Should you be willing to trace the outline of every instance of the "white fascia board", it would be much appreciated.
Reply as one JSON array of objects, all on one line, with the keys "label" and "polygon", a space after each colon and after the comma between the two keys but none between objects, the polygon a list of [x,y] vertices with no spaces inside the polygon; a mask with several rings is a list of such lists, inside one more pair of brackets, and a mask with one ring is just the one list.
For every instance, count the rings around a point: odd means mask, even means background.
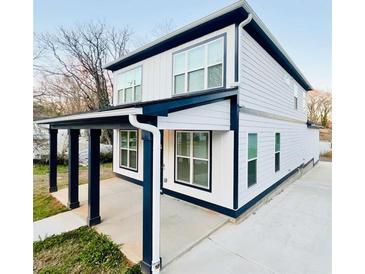
[{"label": "white fascia board", "polygon": [[46,119],[35,121],[36,124],[46,124],[51,123],[68,121],[85,119],[102,118],[117,116],[127,116],[130,114],[142,114],[142,108],[126,108],[124,109],[119,109],[103,111],[93,112],[83,113],[66,116]]}]

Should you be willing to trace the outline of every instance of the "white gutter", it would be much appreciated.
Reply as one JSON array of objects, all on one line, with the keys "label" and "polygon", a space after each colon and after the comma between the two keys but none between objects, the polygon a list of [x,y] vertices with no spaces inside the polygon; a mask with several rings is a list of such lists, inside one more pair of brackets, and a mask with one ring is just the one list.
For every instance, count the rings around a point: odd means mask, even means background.
[{"label": "white gutter", "polygon": [[129,114],[129,121],[131,125],[135,127],[152,133],[153,137],[153,152],[152,175],[152,238],[152,273],[160,273],[160,132],[158,128],[149,124],[141,123],[137,121],[137,114]]}]

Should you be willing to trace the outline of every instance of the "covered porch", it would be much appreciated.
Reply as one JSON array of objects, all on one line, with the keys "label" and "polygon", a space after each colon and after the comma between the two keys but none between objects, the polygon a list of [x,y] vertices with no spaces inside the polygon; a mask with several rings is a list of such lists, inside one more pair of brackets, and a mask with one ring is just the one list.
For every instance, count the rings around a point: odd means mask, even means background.
[{"label": "covered porch", "polygon": [[[55,193],[70,209],[74,209],[87,219],[88,226],[99,225],[119,232],[122,240],[125,236],[136,239],[135,245],[125,245],[134,254],[132,260],[141,260],[142,272],[147,273],[158,273],[161,268],[161,261],[160,242],[160,224],[162,220],[160,216],[161,164],[161,145],[160,124],[166,128],[175,128],[168,119],[164,120],[159,118],[167,117],[174,113],[222,101],[228,102],[228,119],[219,130],[237,130],[235,122],[237,111],[237,88],[200,93],[193,96],[182,96],[151,102],[145,102],[115,107],[105,110],[53,118],[37,121],[38,124],[48,125],[50,134],[49,181],[49,191]],[[100,183],[100,139],[101,129],[129,129],[142,129],[143,151],[143,176],[142,187],[131,185],[120,188],[120,185],[116,184],[103,190]],[[57,193],[57,129],[69,129],[69,179],[68,190]],[[88,154],[88,179],[87,192],[85,186],[79,188],[78,179],[78,141],[80,129],[87,129],[89,133]],[[113,223],[113,218],[123,219],[133,215],[131,226],[140,225],[142,238],[137,230],[135,235],[124,234],[123,228],[128,227],[128,222],[123,225],[118,222],[114,224],[120,224],[119,230]],[[177,209],[174,205],[177,201],[172,198],[167,199],[162,198],[162,207],[165,205],[167,211]],[[116,197],[112,201],[109,208],[102,203],[101,197],[108,192]],[[179,243],[169,240],[164,244],[176,243],[177,247],[168,250],[173,250],[167,257],[167,261],[179,253]],[[115,192],[114,185],[121,193],[131,191],[130,195],[118,197]],[[166,223],[173,222],[176,216],[167,214]],[[171,234],[178,238],[182,236],[175,232],[177,227],[172,226]],[[200,118],[201,122],[208,128],[213,126]],[[187,227],[187,232],[199,227]],[[120,212],[121,214],[112,216],[113,212]],[[186,216],[188,224],[191,216]],[[119,204],[119,200],[127,204]],[[190,204],[188,208],[195,208]],[[111,223],[108,226],[108,219]],[[141,218],[137,217],[138,213]]]},{"label": "covered porch", "polygon": [[[142,187],[119,178],[115,177],[100,182],[100,214],[102,217],[102,222],[94,227],[99,232],[110,236],[113,241],[120,246],[121,251],[134,263],[139,263],[142,259],[142,231],[143,191]],[[163,265],[166,266],[176,258],[185,252],[225,223],[228,219],[222,215],[177,199],[167,195],[161,195],[161,213],[160,217],[161,227],[161,256]],[[72,211],[84,220],[88,215],[88,194],[87,185],[80,185],[79,192],[80,206]],[[66,206],[68,202],[68,189],[63,189],[51,194]]]}]

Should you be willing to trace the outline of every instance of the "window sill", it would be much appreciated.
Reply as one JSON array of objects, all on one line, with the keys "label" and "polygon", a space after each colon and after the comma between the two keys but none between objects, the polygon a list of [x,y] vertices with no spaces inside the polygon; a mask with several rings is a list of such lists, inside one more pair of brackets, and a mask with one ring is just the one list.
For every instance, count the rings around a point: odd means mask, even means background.
[{"label": "window sill", "polygon": [[209,188],[200,187],[196,185],[185,183],[178,181],[175,180],[174,183],[179,184],[185,186],[186,186],[197,189],[202,190],[208,192],[212,193],[210,192],[212,192],[211,187],[211,185],[209,185]]}]

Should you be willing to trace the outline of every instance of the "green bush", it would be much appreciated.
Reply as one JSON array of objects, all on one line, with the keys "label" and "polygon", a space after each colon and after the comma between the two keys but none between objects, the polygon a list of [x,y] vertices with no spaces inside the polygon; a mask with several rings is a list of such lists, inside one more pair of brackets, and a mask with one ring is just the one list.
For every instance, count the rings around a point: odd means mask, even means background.
[{"label": "green bush", "polygon": [[113,153],[111,152],[107,152],[105,153],[101,153],[100,156],[100,162],[103,163],[109,163],[113,161]]}]

